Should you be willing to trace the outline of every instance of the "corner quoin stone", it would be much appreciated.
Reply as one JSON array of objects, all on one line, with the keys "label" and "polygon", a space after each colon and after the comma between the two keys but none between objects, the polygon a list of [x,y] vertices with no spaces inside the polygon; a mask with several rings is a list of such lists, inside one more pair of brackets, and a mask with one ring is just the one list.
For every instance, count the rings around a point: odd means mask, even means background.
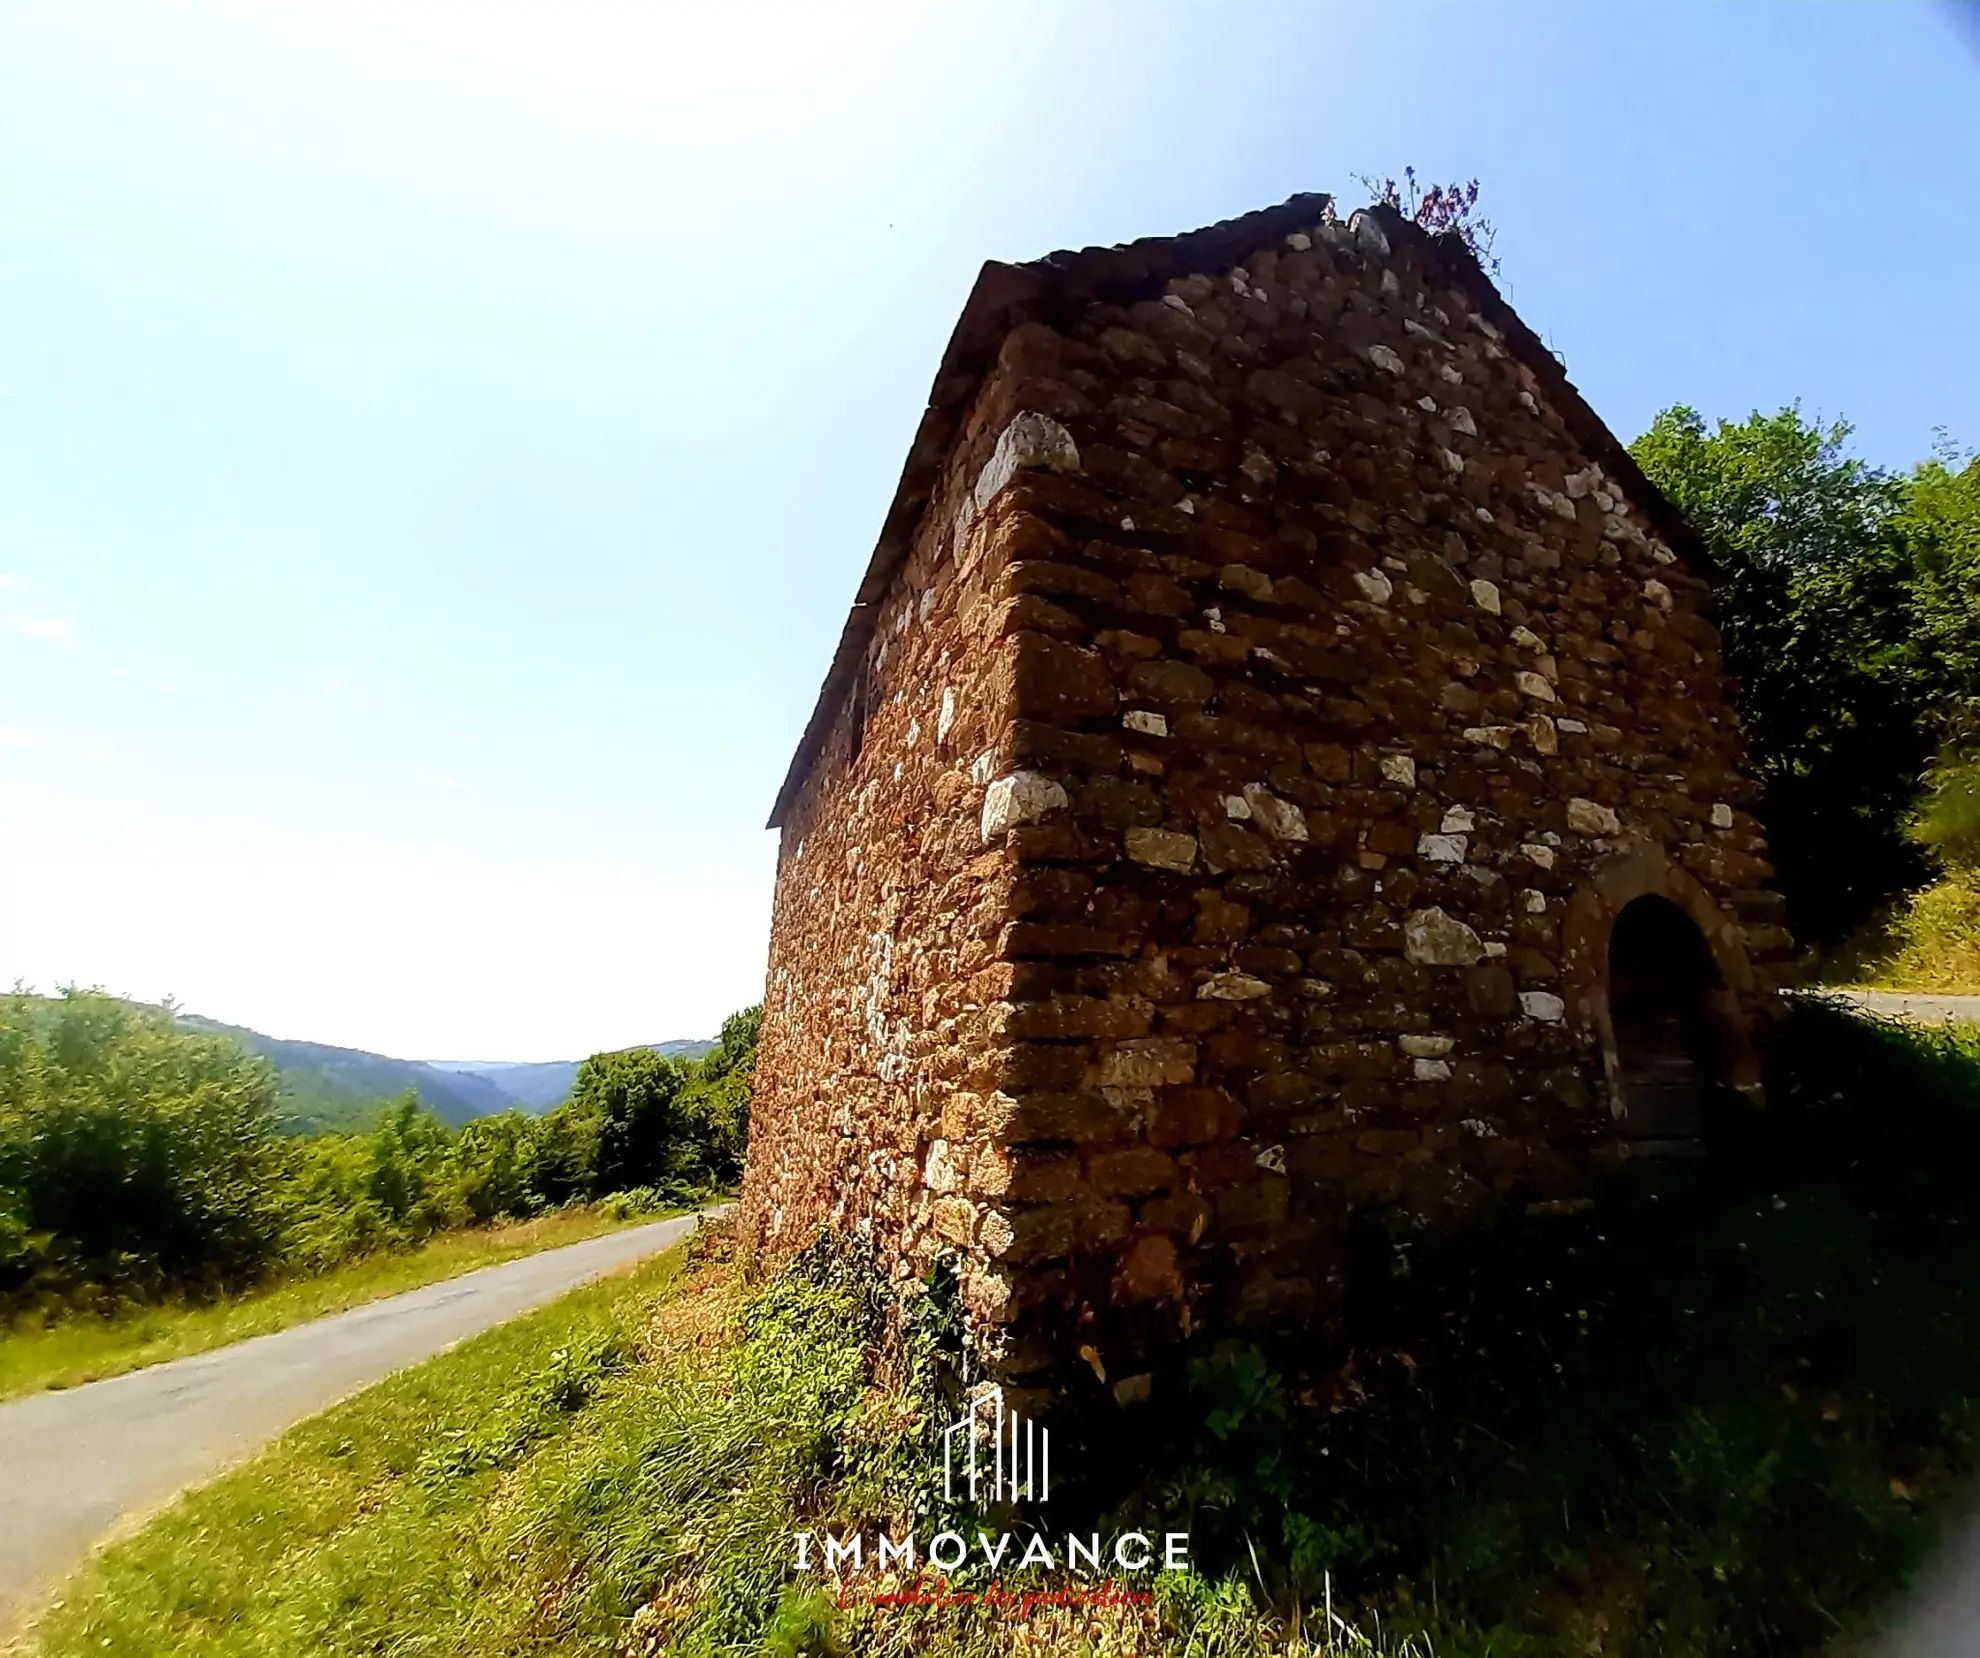
[{"label": "corner quoin stone", "polygon": [[988,841],[1000,836],[1016,825],[1035,821],[1070,804],[1065,788],[1055,780],[1035,772],[1022,771],[993,781],[985,791],[980,826],[982,839]]},{"label": "corner quoin stone", "polygon": [[1728,1032],[1757,1023],[1788,950],[1712,625],[1709,560],[1462,247],[1375,208],[1341,224],[1325,197],[1308,197],[1179,237],[984,269],[951,342],[819,701],[777,802],[778,878],[740,1225],[746,1256],[767,1267],[825,1232],[863,1239],[902,1281],[954,1261],[970,1344],[1003,1384],[1054,1389],[1126,1377],[1115,1398],[1144,1397],[1155,1360],[1183,1341],[1325,1318],[1345,1294],[1355,1213],[1380,1208],[1442,1226],[1484,1203],[1579,1205],[1623,1130],[1607,971],[1615,918],[1640,896],[1675,905],[1708,943]]}]

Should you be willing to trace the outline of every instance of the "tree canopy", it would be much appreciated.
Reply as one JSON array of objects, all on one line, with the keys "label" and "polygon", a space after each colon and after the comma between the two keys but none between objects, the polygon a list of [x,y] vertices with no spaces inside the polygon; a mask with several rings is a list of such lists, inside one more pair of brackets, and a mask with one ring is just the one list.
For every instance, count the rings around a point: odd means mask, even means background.
[{"label": "tree canopy", "polygon": [[0,996],[0,1315],[22,1307],[106,1306],[173,1293],[203,1295],[242,1286],[276,1273],[320,1270],[359,1253],[412,1243],[439,1230],[629,1192],[644,1201],[682,1201],[731,1186],[741,1171],[758,1012],[732,1015],[716,1048],[701,1062],[664,1058],[645,1049],[595,1055],[582,1066],[573,1098],[537,1119],[513,1111],[474,1120],[456,1133],[410,1091],[378,1106],[361,1128],[309,1135],[282,1132],[274,1070],[230,1035],[183,1027],[170,1012],[93,992],[70,990],[55,998]]},{"label": "tree canopy", "polygon": [[1931,843],[1915,833],[1915,813],[1930,767],[1958,769],[1961,752],[1980,732],[1980,463],[1946,448],[1907,475],[1881,470],[1847,454],[1848,423],[1815,424],[1796,407],[1709,426],[1696,410],[1680,405],[1663,411],[1630,449],[1644,470],[1702,534],[1719,565],[1716,604],[1753,770],[1763,789],[1761,808],[1796,931],[1810,942],[1834,942],[1931,874]]}]

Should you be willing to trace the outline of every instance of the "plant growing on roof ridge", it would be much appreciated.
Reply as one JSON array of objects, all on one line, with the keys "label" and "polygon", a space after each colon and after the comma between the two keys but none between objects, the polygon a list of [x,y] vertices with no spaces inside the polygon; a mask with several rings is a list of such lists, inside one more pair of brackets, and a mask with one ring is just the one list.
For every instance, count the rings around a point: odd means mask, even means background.
[{"label": "plant growing on roof ridge", "polygon": [[1497,229],[1488,219],[1474,217],[1481,188],[1477,178],[1461,183],[1420,185],[1413,167],[1405,166],[1400,184],[1395,178],[1378,179],[1359,173],[1353,176],[1381,204],[1386,205],[1434,235],[1456,234],[1480,265],[1496,276],[1501,266],[1493,251]]}]

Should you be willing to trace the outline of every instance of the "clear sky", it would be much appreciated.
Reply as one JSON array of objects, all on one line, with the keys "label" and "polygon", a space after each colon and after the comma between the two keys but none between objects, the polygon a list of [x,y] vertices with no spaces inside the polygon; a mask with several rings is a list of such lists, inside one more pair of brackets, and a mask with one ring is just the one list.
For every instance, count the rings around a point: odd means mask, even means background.
[{"label": "clear sky", "polygon": [[1316,189],[1359,203],[1355,172],[1481,178],[1509,297],[1625,439],[1672,400],[1731,416],[1789,401],[1853,419],[1867,457],[1908,465],[1941,427],[1980,443],[1980,32],[1953,10],[1895,3],[1434,5],[1070,0],[898,6],[368,0],[157,4],[0,0],[0,979],[98,984],[273,1032],[423,1057],[539,1059],[707,1032],[761,988],[775,838],[761,828],[870,549],[947,335],[980,261],[1178,231]]}]

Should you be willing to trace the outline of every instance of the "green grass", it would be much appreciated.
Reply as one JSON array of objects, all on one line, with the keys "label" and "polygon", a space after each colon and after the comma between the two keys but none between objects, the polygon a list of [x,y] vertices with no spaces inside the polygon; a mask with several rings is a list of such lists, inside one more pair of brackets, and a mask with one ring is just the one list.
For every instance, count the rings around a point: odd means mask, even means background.
[{"label": "green grass", "polygon": [[1935,994],[1980,994],[1980,883],[1970,872],[1958,871],[1910,898],[1890,924],[1884,946],[1864,971],[1865,987]]},{"label": "green grass", "polygon": [[[645,1378],[631,1362],[652,1347],[644,1327],[679,1278],[679,1250],[592,1285],[376,1386],[291,1431],[261,1456],[183,1499],[133,1538],[106,1551],[45,1619],[40,1651],[103,1654],[607,1651],[636,1600],[617,1563],[642,1540],[646,1514],[638,1490],[643,1454],[685,1421],[696,1436],[713,1433],[719,1403],[696,1386],[701,1366],[689,1348]],[[732,1469],[711,1475],[716,1498],[726,1501]]]},{"label": "green grass", "polygon": [[[50,1388],[68,1387],[265,1334],[486,1266],[577,1241],[632,1224],[606,1204],[564,1209],[527,1221],[445,1232],[412,1249],[368,1255],[317,1275],[288,1280],[259,1291],[206,1304],[165,1304],[137,1309],[115,1317],[73,1316],[43,1325],[23,1319],[0,1335],[0,1400]],[[657,1212],[636,1217],[642,1221],[660,1217]]]},{"label": "green grass", "polygon": [[[1960,1035],[1904,1030],[1804,1004],[1778,1042],[1765,1115],[1724,1118],[1712,1163],[1689,1183],[1615,1188],[1591,1214],[1508,1219],[1449,1248],[1371,1215],[1356,1236],[1360,1287],[1341,1332],[1352,1353],[1225,1347],[1182,1352],[1136,1411],[1056,1412],[1052,1528],[1188,1527],[1200,1576],[1162,1580],[1153,1605],[1102,1618],[1052,1611],[1020,1624],[967,1608],[905,1616],[833,1599],[790,1571],[790,1532],[838,1522],[968,1521],[941,1505],[933,1437],[953,1408],[937,1355],[954,1336],[944,1286],[903,1305],[859,1265],[816,1250],[747,1299],[719,1267],[681,1276],[678,1255],[588,1289],[378,1386],[300,1428],[102,1555],[42,1626],[43,1656],[689,1654],[1172,1654],[1185,1658],[1361,1652],[1464,1658],[1809,1658],[1875,1626],[1971,1487],[1980,1440],[1980,1058]],[[876,1374],[881,1333],[903,1318],[906,1361]]]},{"label": "green grass", "polygon": [[1928,888],[1912,893],[1819,959],[1818,972],[1825,983],[1842,988],[1940,995],[1980,995],[1980,873],[1956,867]]},{"label": "green grass", "polygon": [[[837,1519],[934,1513],[928,1341],[917,1337],[905,1389],[878,1390],[869,1362],[889,1308],[878,1276],[816,1253],[744,1303],[725,1270],[686,1272],[680,1249],[470,1341],[295,1428],[255,1460],[185,1497],[133,1537],[106,1549],[47,1612],[30,1639],[43,1658],[414,1654],[495,1655],[949,1653],[1007,1651],[1020,1626],[981,1612],[929,1624],[866,1607],[839,1612],[816,1586],[792,1583],[790,1532]],[[1142,1653],[1159,1625],[1216,1637],[1194,1649],[1208,1658],[1265,1627],[1241,1585],[1171,1585],[1162,1608],[1128,1616],[1085,1649],[1098,1653]]]}]

